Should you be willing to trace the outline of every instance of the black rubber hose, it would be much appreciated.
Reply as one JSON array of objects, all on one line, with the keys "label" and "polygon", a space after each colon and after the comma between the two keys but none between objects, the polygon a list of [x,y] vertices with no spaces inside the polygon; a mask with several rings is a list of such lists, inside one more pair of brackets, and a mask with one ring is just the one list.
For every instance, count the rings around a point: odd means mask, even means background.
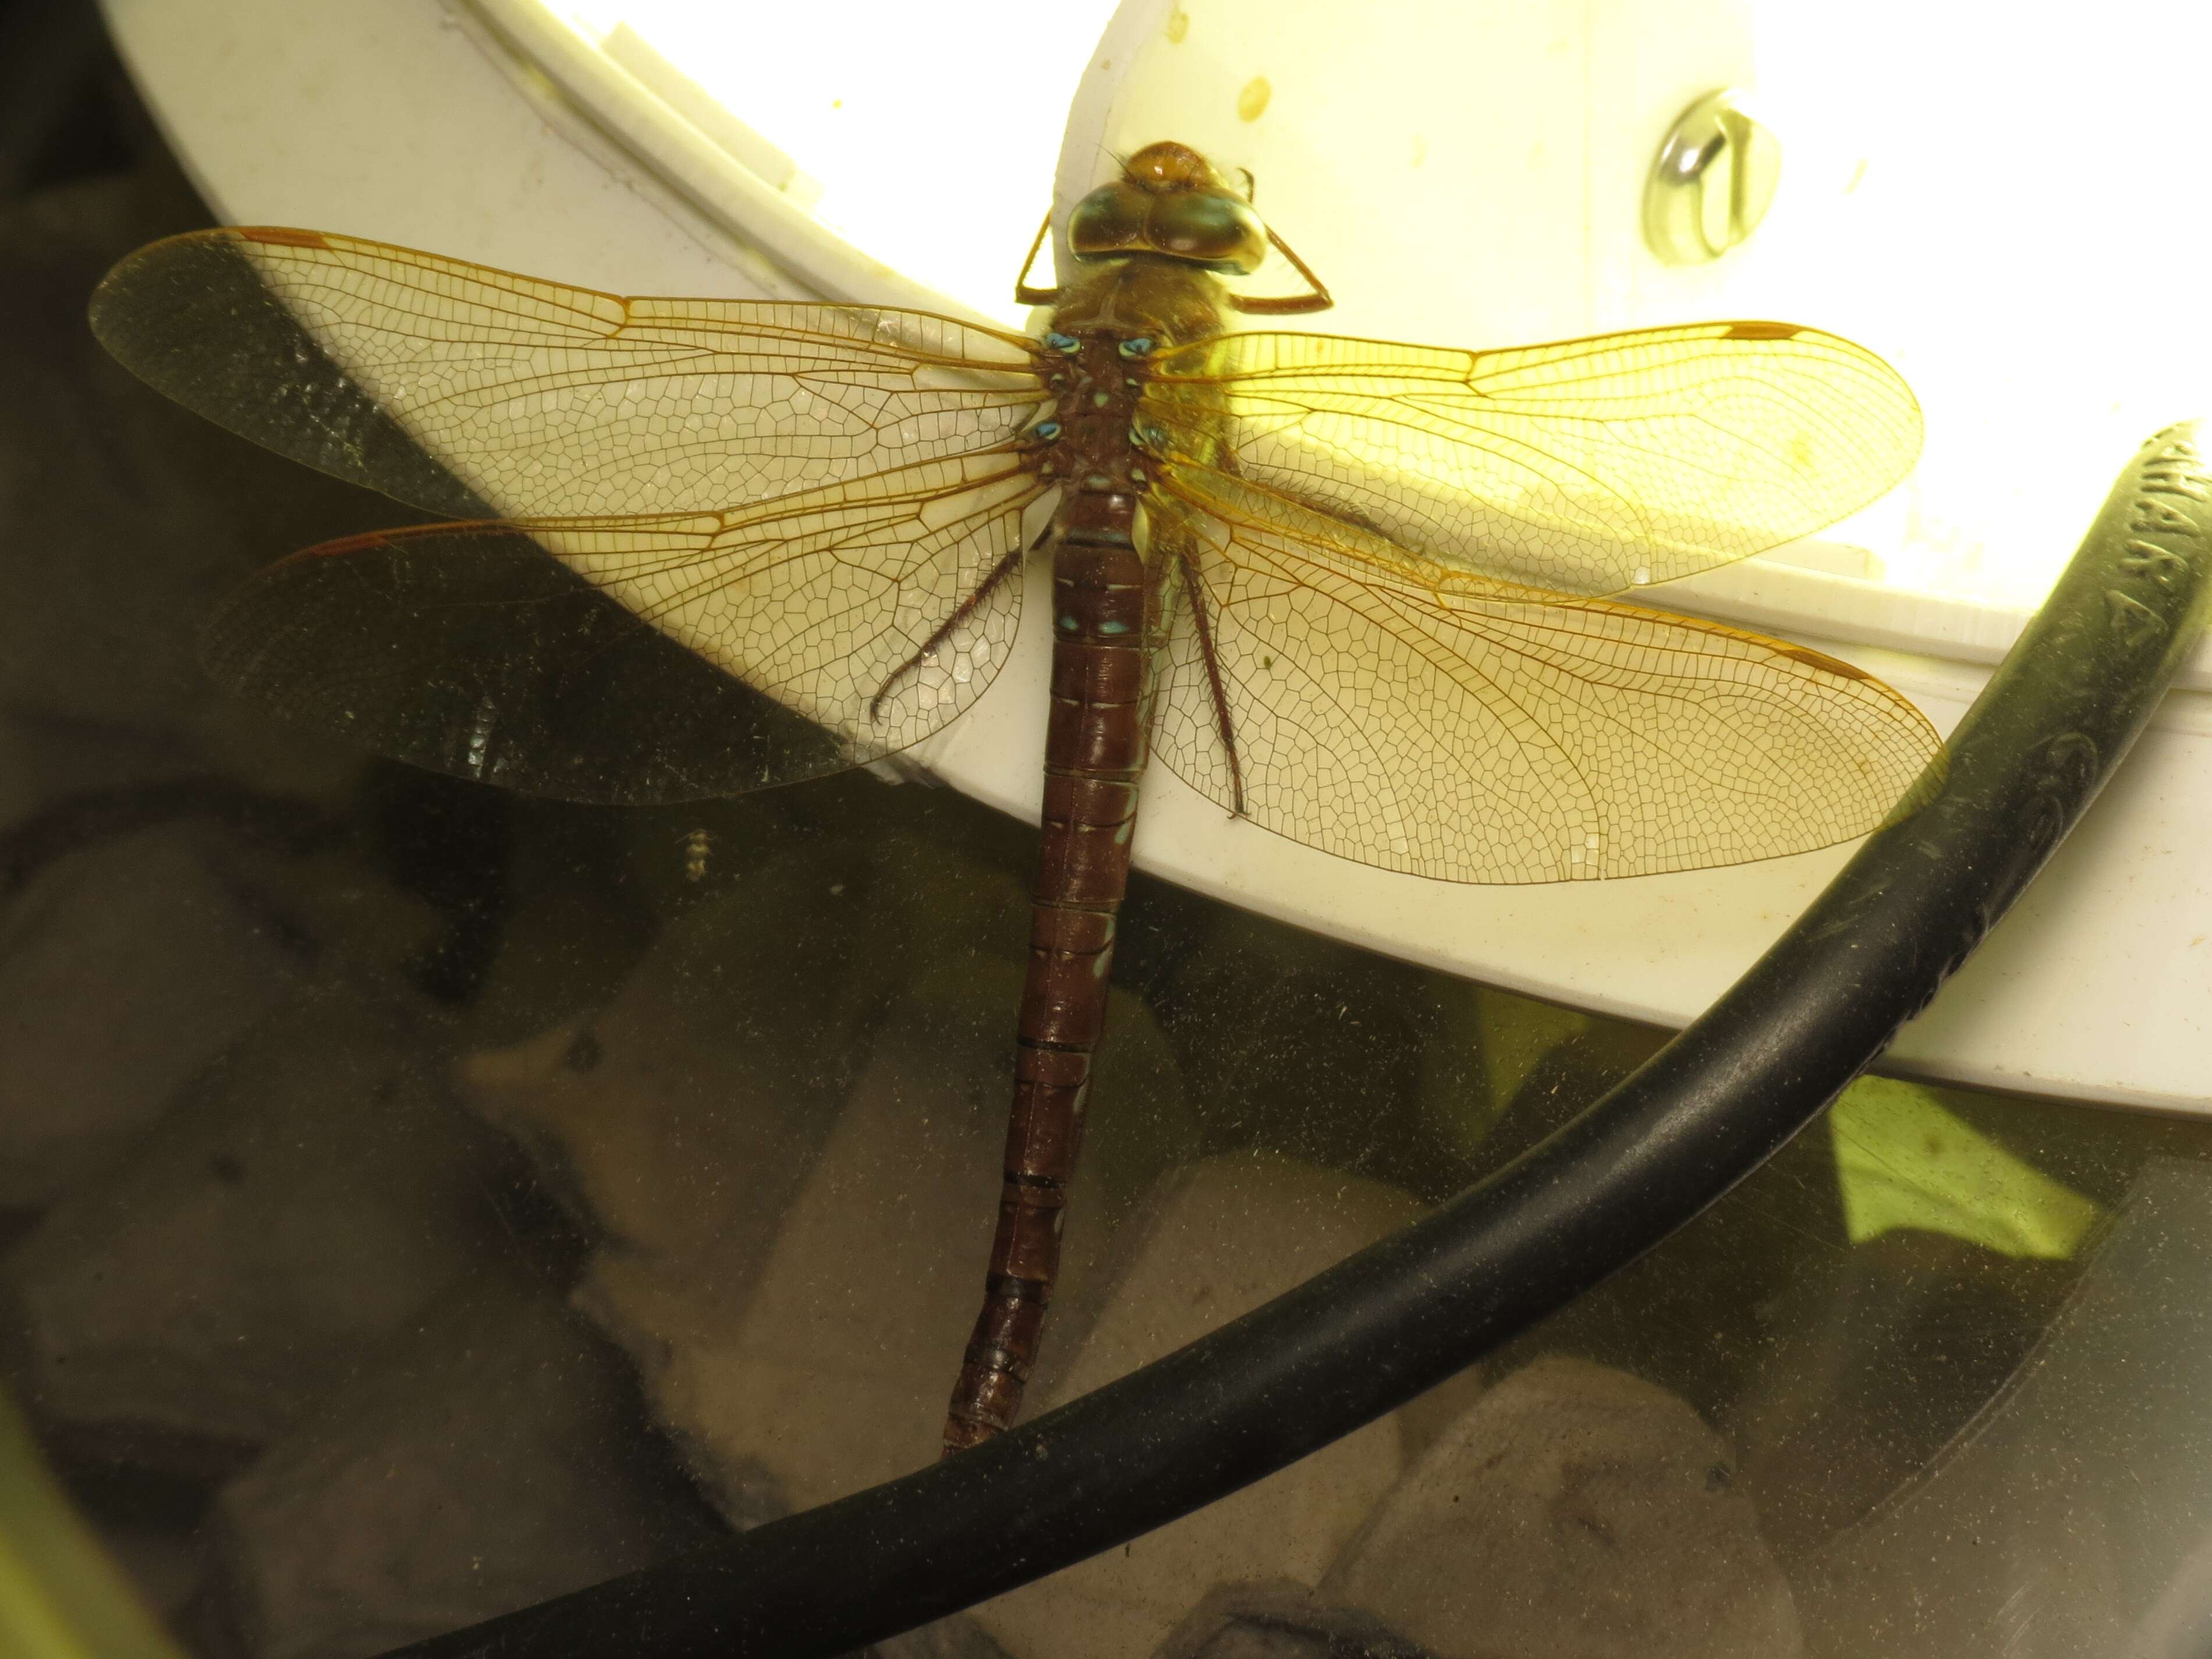
[{"label": "black rubber hose", "polygon": [[410,1659],[559,1659],[618,1653],[629,1659],[794,1659],[838,1654],[967,1606],[1110,1547],[1258,1480],[1378,1417],[1478,1359],[1661,1242],[1802,1129],[1929,1000],[2031,879],[2140,732],[2212,608],[2211,470],[2190,424],[2154,437],[2124,472],[2072,564],[1954,736],[1948,774],[1917,813],[1876,834],[1784,938],[1708,1012],[1583,1116],[1445,1207],[1202,1340],[959,1458],[750,1532],[728,1544],[401,1650]]}]

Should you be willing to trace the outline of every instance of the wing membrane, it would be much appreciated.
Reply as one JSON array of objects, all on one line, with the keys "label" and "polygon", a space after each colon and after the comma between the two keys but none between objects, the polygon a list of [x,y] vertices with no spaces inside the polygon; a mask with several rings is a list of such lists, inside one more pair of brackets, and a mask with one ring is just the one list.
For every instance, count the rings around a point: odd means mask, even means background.
[{"label": "wing membrane", "polygon": [[558,799],[638,804],[726,795],[849,767],[919,741],[972,703],[1005,662],[1018,622],[1019,580],[994,586],[927,661],[901,672],[1020,542],[1023,512],[1043,490],[1010,452],[920,464],[869,479],[714,514],[423,526],[310,549],[265,570],[233,597],[210,623],[204,656],[215,676],[285,715],[329,726],[371,749],[434,769]]},{"label": "wing membrane", "polygon": [[[1899,695],[1845,665],[1781,641],[1602,600],[1567,599],[1420,562],[1381,539],[1205,471],[1168,470],[1154,538],[1193,548],[1241,768],[1243,810],[1256,823],[1290,838],[1362,862],[1446,880],[1511,884],[1629,876],[1727,865],[1814,848],[1869,832],[1906,799],[1941,747],[1923,718]],[[1237,794],[1194,627],[1180,627],[1169,643],[1153,752],[1200,793],[1232,807]]]},{"label": "wing membrane", "polygon": [[[1564,593],[1600,595],[1692,574],[1804,536],[1856,510],[1893,486],[1917,456],[1922,423],[1909,387],[1878,356],[1834,336],[1785,324],[1712,323],[1480,353],[1292,333],[1228,334],[1161,355],[1143,410],[1185,469],[1217,463],[1256,485],[1366,529],[1438,563]],[[1226,457],[1209,447],[1225,426]]]},{"label": "wing membrane", "polygon": [[1023,337],[907,310],[720,300],[627,299],[374,242],[301,230],[245,229],[199,232],[152,245],[121,262],[94,295],[92,325],[110,352],[164,393],[270,449],[433,512],[460,516],[564,517],[704,512],[997,445],[1018,429],[1043,394]]}]

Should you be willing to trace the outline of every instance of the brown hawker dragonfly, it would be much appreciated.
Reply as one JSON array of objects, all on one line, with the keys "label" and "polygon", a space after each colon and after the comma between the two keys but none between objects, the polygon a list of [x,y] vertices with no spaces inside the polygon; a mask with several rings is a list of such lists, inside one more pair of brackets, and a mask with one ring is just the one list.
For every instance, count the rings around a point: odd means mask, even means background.
[{"label": "brown hawker dragonfly", "polygon": [[[277,710],[424,767],[574,801],[667,803],[738,793],[848,768],[915,744],[969,708],[1009,658],[1030,554],[1051,556],[1053,653],[1042,853],[999,1231],[945,1431],[948,1450],[988,1437],[1017,1413],[1050,1292],[1147,756],[1241,818],[1345,858],[1449,882],[1534,883],[1696,869],[1809,850],[1868,832],[1895,809],[1941,746],[1910,702],[1852,667],[1792,645],[1601,597],[1715,567],[1815,531],[1887,491],[1916,458],[1921,424],[1910,390],[1878,357],[1829,334],[1771,322],[1713,322],[1480,353],[1279,331],[1224,331],[1229,314],[1324,309],[1321,283],[1201,156],[1159,143],[1077,206],[1067,226],[1074,280],[1018,297],[1054,309],[1040,338],[906,310],[761,301],[621,298],[370,242],[285,228],[206,231],[150,246],[120,264],[94,298],[92,324],[112,353],[161,391],[268,448],[459,521],[351,538],[295,554],[249,582],[213,619],[205,658],[218,678]],[[1241,297],[1218,278],[1251,273],[1273,244],[1309,283],[1289,299]]]}]

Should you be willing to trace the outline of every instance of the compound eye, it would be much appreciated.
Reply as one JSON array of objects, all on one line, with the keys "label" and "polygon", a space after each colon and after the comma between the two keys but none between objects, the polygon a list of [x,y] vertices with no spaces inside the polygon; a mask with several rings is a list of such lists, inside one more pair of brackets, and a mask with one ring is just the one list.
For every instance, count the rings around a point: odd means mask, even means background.
[{"label": "compound eye", "polygon": [[1138,248],[1143,245],[1147,197],[1124,181],[1096,189],[1079,204],[1068,220],[1069,249],[1078,256],[1108,254]]},{"label": "compound eye", "polygon": [[1265,258],[1267,243],[1264,223],[1248,204],[1227,194],[1205,191],[1157,198],[1146,228],[1146,241],[1161,252],[1238,275],[1250,274]]}]

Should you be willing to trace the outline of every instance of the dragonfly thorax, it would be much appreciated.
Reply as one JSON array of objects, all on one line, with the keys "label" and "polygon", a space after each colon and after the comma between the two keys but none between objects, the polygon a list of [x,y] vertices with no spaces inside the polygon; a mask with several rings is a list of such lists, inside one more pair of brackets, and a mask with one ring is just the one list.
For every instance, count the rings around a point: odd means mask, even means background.
[{"label": "dragonfly thorax", "polygon": [[[1055,399],[1048,420],[1030,428],[1032,437],[1051,446],[1039,474],[1058,483],[1062,492],[1055,524],[1062,538],[1117,543],[1149,557],[1147,501],[1165,455],[1166,434],[1146,413],[1146,391],[1162,353],[1221,333],[1224,290],[1216,276],[1186,262],[1140,254],[1095,260],[1063,293],[1050,329],[1039,343],[1047,385]],[[1212,401],[1201,394],[1176,401],[1177,453],[1210,455],[1218,436]]]},{"label": "dragonfly thorax", "polygon": [[1063,493],[1060,529],[1064,534],[1077,525],[1120,543],[1133,538],[1138,503],[1148,483],[1135,428],[1149,339],[1115,329],[1091,327],[1065,332],[1056,326],[1042,343],[1058,360],[1048,381],[1059,395],[1048,419],[1030,428],[1031,440],[1048,446],[1039,472],[1059,482]]},{"label": "dragonfly thorax", "polygon": [[[1139,253],[1092,258],[1062,290],[1053,314],[1053,331],[1065,337],[1108,333],[1120,341],[1149,340],[1148,357],[1177,346],[1221,333],[1227,304],[1224,285],[1207,270],[1182,259]],[[1121,372],[1142,376],[1144,363],[1123,362]]]}]

